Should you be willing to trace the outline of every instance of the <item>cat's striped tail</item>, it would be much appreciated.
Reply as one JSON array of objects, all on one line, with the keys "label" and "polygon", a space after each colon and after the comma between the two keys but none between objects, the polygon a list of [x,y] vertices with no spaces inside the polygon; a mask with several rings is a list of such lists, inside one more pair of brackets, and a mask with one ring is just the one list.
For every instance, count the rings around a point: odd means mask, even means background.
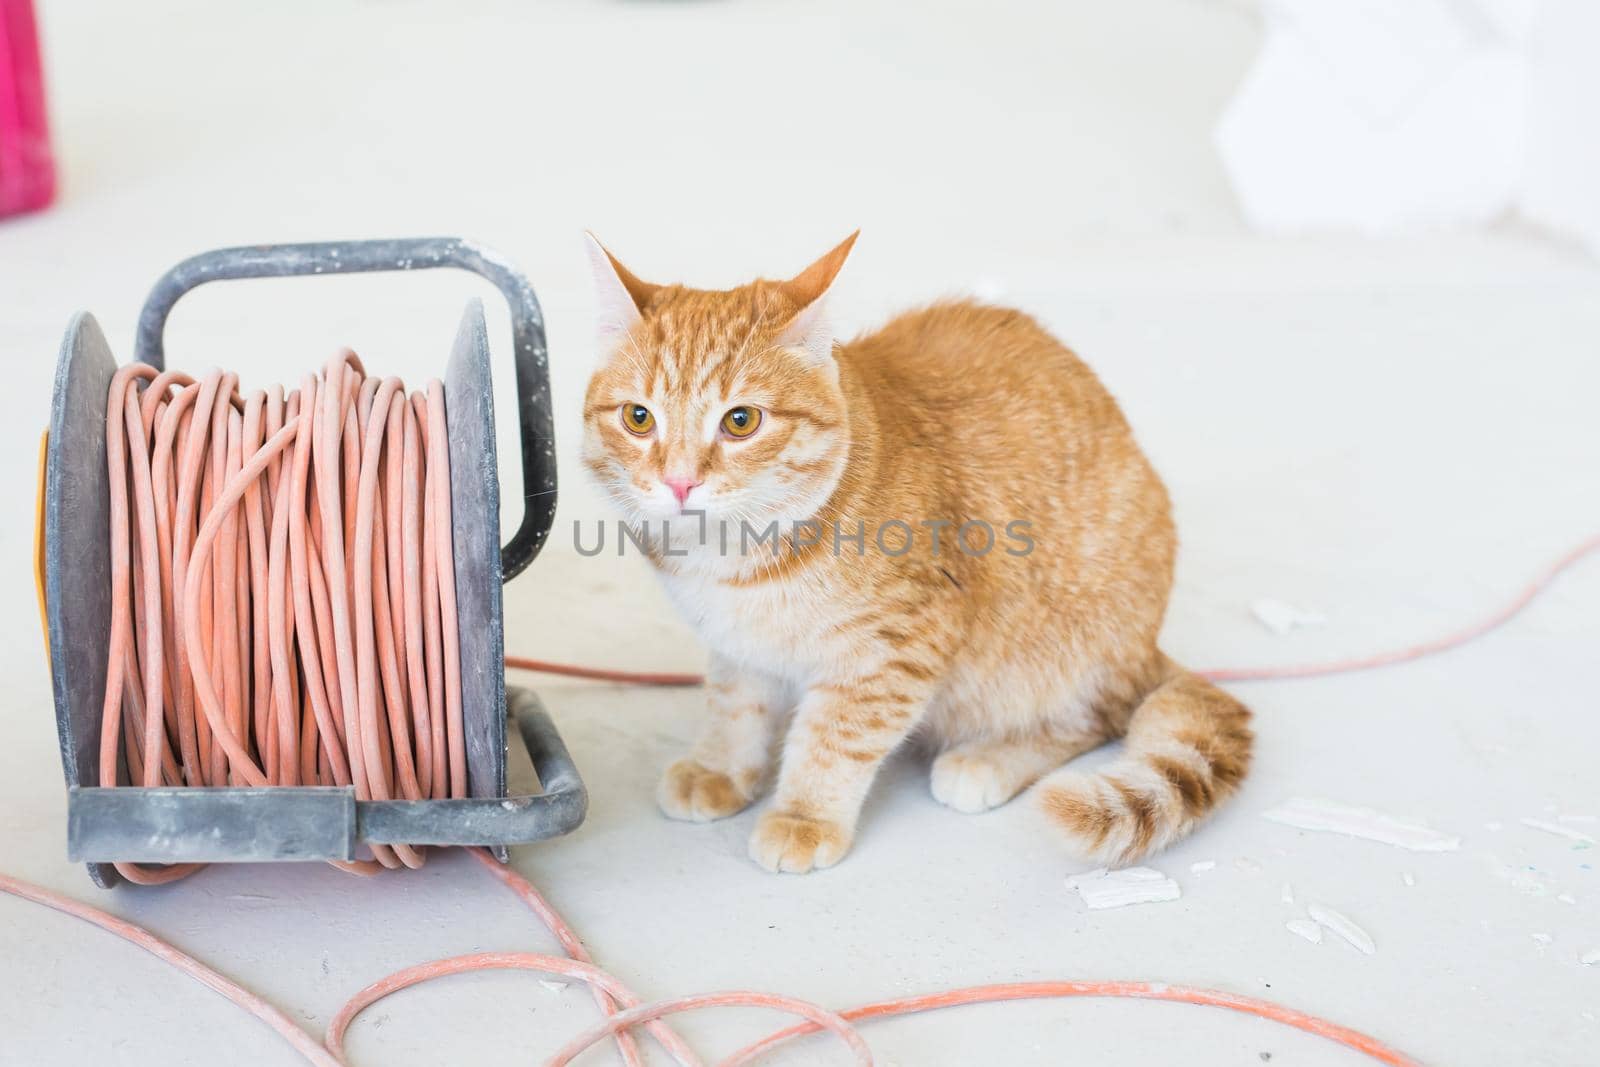
[{"label": "cat's striped tail", "polygon": [[1207,680],[1171,664],[1164,679],[1134,709],[1125,734],[1125,752],[1102,771],[1086,774],[1062,768],[1043,779],[1036,793],[1047,815],[1066,830],[1082,854],[1113,866],[1128,864],[1185,836],[1239,786],[1249,768],[1253,739],[1248,708]]}]

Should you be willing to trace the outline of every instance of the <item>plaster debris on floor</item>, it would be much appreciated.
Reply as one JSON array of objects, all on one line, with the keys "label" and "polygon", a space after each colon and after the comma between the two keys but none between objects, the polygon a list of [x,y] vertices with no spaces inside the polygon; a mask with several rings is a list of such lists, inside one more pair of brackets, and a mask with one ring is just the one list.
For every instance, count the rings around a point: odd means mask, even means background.
[{"label": "plaster debris on floor", "polygon": [[1097,910],[1121,907],[1134,904],[1171,901],[1181,898],[1181,889],[1173,879],[1151,868],[1141,866],[1117,870],[1099,869],[1067,878],[1067,886],[1076,891],[1089,909]]},{"label": "plaster debris on floor", "polygon": [[1496,876],[1510,885],[1514,889],[1529,896],[1541,897],[1549,895],[1549,886],[1538,874],[1535,868],[1525,865],[1521,867],[1501,864],[1495,870]]},{"label": "plaster debris on floor", "polygon": [[[315,33],[270,5],[38,0],[65,185],[60,209],[0,224],[0,302],[10,381],[0,396],[4,499],[32,503],[58,348],[71,313],[92,309],[122,366],[133,360],[139,310],[161,270],[220,244],[452,232],[490,245],[532,281],[546,322],[559,512],[539,558],[503,591],[505,651],[546,660],[646,671],[702,671],[706,654],[640,551],[616,549],[617,504],[583,465],[584,395],[599,352],[581,229],[589,225],[649,281],[714,287],[792,274],[860,223],[863,237],[830,295],[842,340],[968,285],[1041,322],[1105,382],[1172,497],[1181,544],[1161,645],[1195,671],[1245,670],[1374,655],[1474,625],[1599,523],[1599,262],[1518,224],[1368,237],[1346,230],[1265,239],[1248,228],[1217,161],[1217,109],[1249,76],[1268,29],[1334,10],[1461,9],[1469,36],[1520,33],[1478,13],[1538,7],[1540,24],[1599,3],[1313,4],[1309,0],[953,5],[827,0],[811,4],[477,4],[384,21],[374,49],[372,4],[320,4]],[[573,834],[512,850],[512,862],[575,926],[596,958],[649,1000],[746,985],[839,1007],[987,982],[1136,977],[1254,995],[1355,1028],[1433,1067],[1600,1066],[1600,848],[1518,824],[1527,815],[1600,838],[1596,768],[1600,555],[1569,569],[1523,616],[1448,656],[1329,678],[1223,683],[1252,713],[1258,749],[1238,793],[1183,841],[1140,861],[1179,883],[1179,899],[1092,911],[1063,880],[1106,862],[1078,858],[1028,794],[984,817],[954,813],[929,795],[929,753],[905,744],[875,778],[853,850],[833,869],[773,876],[747,859],[747,839],[771,801],[724,822],[671,822],[654,799],[664,770],[691,752],[708,719],[703,689],[641,689],[515,672],[549,710],[588,792],[588,820]],[[356,879],[320,864],[216,865],[173,886],[99,891],[64,851],[68,804],[30,566],[1,567],[7,716],[0,756],[6,870],[145,925],[321,1033],[345,996],[401,965],[476,951],[560,951],[517,898],[469,857],[441,848],[423,870]],[[209,989],[85,925],[0,899],[0,1066],[287,1067],[292,1051]],[[166,322],[168,365],[192,373],[222,362],[254,388],[347,342],[385,372],[418,382],[443,371],[465,302],[494,288],[459,270],[197,286]],[[1358,1067],[1360,1056],[1230,1011],[1067,1001],[980,1007],[860,1026],[880,1066],[1261,1067]],[[599,1017],[583,982],[532,973],[450,978],[355,1019],[348,1060],[373,1067],[532,1067]],[[795,149],[647,122],[606,137],[637,102],[625,77],[594,77],[595,57],[672,87],[674,110],[749,129],[780,109],[850,162],[847,176],[800,167],[805,204],[771,210],[784,178],[744,178]],[[1261,818],[1291,797],[1324,797],[1420,820],[1462,839],[1458,852],[1420,852]],[[522,512],[509,314],[491,298],[490,344],[505,532]],[[695,1049],[726,1052],[786,1020],[743,1009],[682,1017]],[[1430,86],[1482,90],[1471,68],[1399,47],[1380,49],[1432,105]],[[1315,47],[1279,67],[1308,87],[1371,89],[1370,62],[1347,54],[1327,78]],[[1319,945],[1285,929],[1322,900],[1368,930],[1383,952],[1368,956],[1322,926]],[[958,151],[905,152],[871,101],[905,100],[904,131],[961,131]],[[236,76],[244,44],[303,57],[310,76],[262,81]],[[848,1060],[819,1036],[774,1049],[760,1067],[819,1067]],[[1266,596],[1328,620],[1278,636],[1251,611]],[[473,58],[469,77],[408,78],[393,56],[413,56]],[[628,167],[642,156],[671,211],[644,209]],[[1326,141],[1322,110],[1284,105],[1286,131]],[[515,735],[508,776],[519,794],[539,788]],[[999,544],[985,557],[942,553],[976,568],[1020,563]],[[768,72],[764,93],[732,92],[718,62],[726,75]],[[29,554],[27,518],[8,529],[10,559]],[[905,514],[922,550],[939,513]],[[464,197],[460,146],[485,157]],[[1391,126],[1391,175],[1414,143]],[[506,102],[538,119],[508,136]],[[1593,34],[1546,38],[1593,54]],[[1082,757],[1091,771],[1119,758],[1115,747]],[[1036,515],[998,511],[971,516],[995,525]],[[1536,104],[1491,101],[1535,123]],[[1032,701],[1010,682],[986,699]],[[621,1065],[605,1047],[575,1062]],[[814,57],[839,55],[819,82]]]},{"label": "plaster debris on floor", "polygon": [[1557,822],[1525,817],[1519,820],[1522,825],[1554,835],[1564,837],[1585,844],[1593,845],[1597,843],[1597,838]]},{"label": "plaster debris on floor", "polygon": [[1326,928],[1366,955],[1374,955],[1376,948],[1375,940],[1367,932],[1345,915],[1323,904],[1312,902],[1307,905],[1307,912],[1316,923]]},{"label": "plaster debris on floor", "polygon": [[1294,798],[1264,813],[1264,817],[1272,821],[1306,830],[1343,834],[1415,851],[1428,852],[1457,851],[1462,838],[1435,830],[1419,822],[1397,817],[1369,808],[1316,799]]},{"label": "plaster debris on floor", "polygon": [[1315,944],[1322,942],[1322,927],[1317,923],[1308,919],[1294,919],[1286,922],[1285,926],[1289,931],[1310,942]]},{"label": "plaster debris on floor", "polygon": [[1320,627],[1326,624],[1328,618],[1322,613],[1305,609],[1271,598],[1263,598],[1255,601],[1251,607],[1252,614],[1264,627],[1281,636],[1300,628]]}]

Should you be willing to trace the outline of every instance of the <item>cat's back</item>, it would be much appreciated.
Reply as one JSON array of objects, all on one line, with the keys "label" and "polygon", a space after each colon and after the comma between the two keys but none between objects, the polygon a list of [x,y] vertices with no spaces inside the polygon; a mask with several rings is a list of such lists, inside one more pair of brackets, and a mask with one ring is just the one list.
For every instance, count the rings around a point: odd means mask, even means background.
[{"label": "cat's back", "polygon": [[[841,382],[852,417],[861,411],[870,439],[857,494],[869,500],[868,513],[967,523],[977,519],[1009,532],[1014,521],[1026,522],[1032,550],[1015,556],[981,549],[946,557],[928,579],[955,583],[972,626],[964,633],[964,658],[989,664],[980,677],[991,680],[996,664],[1015,666],[1017,634],[1030,632],[1039,643],[1036,664],[1070,646],[1092,657],[1084,642],[1103,638],[1145,656],[1144,639],[1158,631],[1171,572],[1175,538],[1166,491],[1137,443],[1118,405],[1087,365],[1025,312],[966,301],[947,301],[900,315],[877,331],[839,348]],[[971,691],[974,702],[987,681]]]},{"label": "cat's back", "polygon": [[881,420],[936,447],[942,441],[982,450],[984,445],[1026,439],[1070,445],[1072,438],[1104,440],[1128,436],[1127,424],[1115,402],[1091,370],[1070,349],[1023,311],[967,300],[947,300],[897,315],[882,327],[842,346],[839,355],[849,390],[873,405]]}]

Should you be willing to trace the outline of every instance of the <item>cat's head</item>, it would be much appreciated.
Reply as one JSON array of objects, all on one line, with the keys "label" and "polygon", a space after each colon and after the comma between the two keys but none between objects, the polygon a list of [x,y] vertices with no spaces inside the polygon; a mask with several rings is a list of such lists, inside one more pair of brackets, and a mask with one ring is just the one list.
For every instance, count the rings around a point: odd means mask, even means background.
[{"label": "cat's head", "polygon": [[811,518],[837,486],[849,448],[846,411],[833,352],[834,336],[822,300],[854,243],[855,234],[788,281],[759,280],[729,291],[710,291],[642,282],[591,237],[589,242],[600,307],[600,361],[590,381],[585,402],[584,462],[589,470],[631,519],[660,520],[688,511],[703,511],[712,521],[755,522]]}]

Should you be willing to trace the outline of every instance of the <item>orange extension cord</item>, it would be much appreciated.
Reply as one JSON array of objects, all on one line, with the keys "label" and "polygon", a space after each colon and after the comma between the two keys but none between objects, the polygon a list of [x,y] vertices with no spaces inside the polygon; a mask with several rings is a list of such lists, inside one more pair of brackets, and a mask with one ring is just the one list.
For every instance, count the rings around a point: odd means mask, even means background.
[{"label": "orange extension cord", "polygon": [[[115,781],[120,746],[132,780],[147,785],[353,784],[360,798],[464,796],[465,774],[450,546],[449,483],[442,388],[407,397],[398,380],[370,378],[347,349],[285,398],[280,391],[240,397],[235,376],[214,372],[200,380],[137,365],[119,370],[109,395],[108,444],[112,489],[113,621],[102,737],[101,781]],[[702,1064],[662,1017],[702,1007],[751,1006],[781,1010],[805,1020],[733,1053],[721,1065],[740,1067],[785,1041],[826,1029],[862,1064],[874,1062],[853,1022],[969,1004],[1066,997],[1132,997],[1228,1008],[1317,1034],[1388,1065],[1416,1062],[1364,1034],[1293,1009],[1235,994],[1145,982],[1067,981],[987,985],[877,1003],[841,1012],[776,994],[732,990],[648,1004],[591,960],[577,935],[529,881],[474,848],[471,853],[546,924],[567,954],[483,953],[437,960],[397,972],[356,993],[332,1019],[322,1046],[277,1008],[134,924],[19,879],[0,874],[0,889],[88,921],[156,955],[230,999],[274,1029],[312,1065],[343,1067],[345,1033],[358,1014],[391,993],[436,978],[470,971],[513,969],[563,975],[589,984],[606,1017],[551,1056],[546,1067],[558,1067],[611,1036],[629,1067],[643,1063],[631,1030],[642,1025],[682,1067]],[[1435,641],[1364,658],[1288,667],[1203,672],[1217,681],[1312,677],[1414,660],[1467,643],[1511,619],[1565,569],[1600,547],[1597,535],[1556,561],[1510,603],[1479,623]],[[698,685],[699,675],[616,671],[506,657],[506,667],[638,685]],[[362,873],[422,862],[420,847],[374,848],[375,862],[342,865]],[[166,882],[192,872],[197,864],[156,868],[118,864],[131,882]]]},{"label": "orange extension cord", "polygon": [[[1408,662],[1460,647],[1502,626],[1518,614],[1564,571],[1600,547],[1600,533],[1583,541],[1549,564],[1508,603],[1471,625],[1423,643],[1360,657],[1283,666],[1203,669],[1195,673],[1216,682],[1302,679],[1368,670]],[[660,686],[696,686],[704,683],[702,675],[685,673],[645,673],[562,664],[509,655],[504,659],[507,667],[548,674],[637,685]]]},{"label": "orange extension cord", "polygon": [[[399,379],[368,377],[355,353],[343,349],[286,397],[280,389],[240,397],[236,375],[215,371],[199,379],[137,363],[116,372],[109,390],[107,428],[112,609],[98,780],[116,783],[120,746],[132,784],[178,786],[353,785],[359,799],[460,797],[468,794],[452,557],[447,428],[441,383],[408,398]],[[340,865],[361,872],[423,862],[418,847],[374,846],[373,862]],[[170,881],[194,872],[192,863],[156,869],[117,863],[121,875],[142,885]]]}]

